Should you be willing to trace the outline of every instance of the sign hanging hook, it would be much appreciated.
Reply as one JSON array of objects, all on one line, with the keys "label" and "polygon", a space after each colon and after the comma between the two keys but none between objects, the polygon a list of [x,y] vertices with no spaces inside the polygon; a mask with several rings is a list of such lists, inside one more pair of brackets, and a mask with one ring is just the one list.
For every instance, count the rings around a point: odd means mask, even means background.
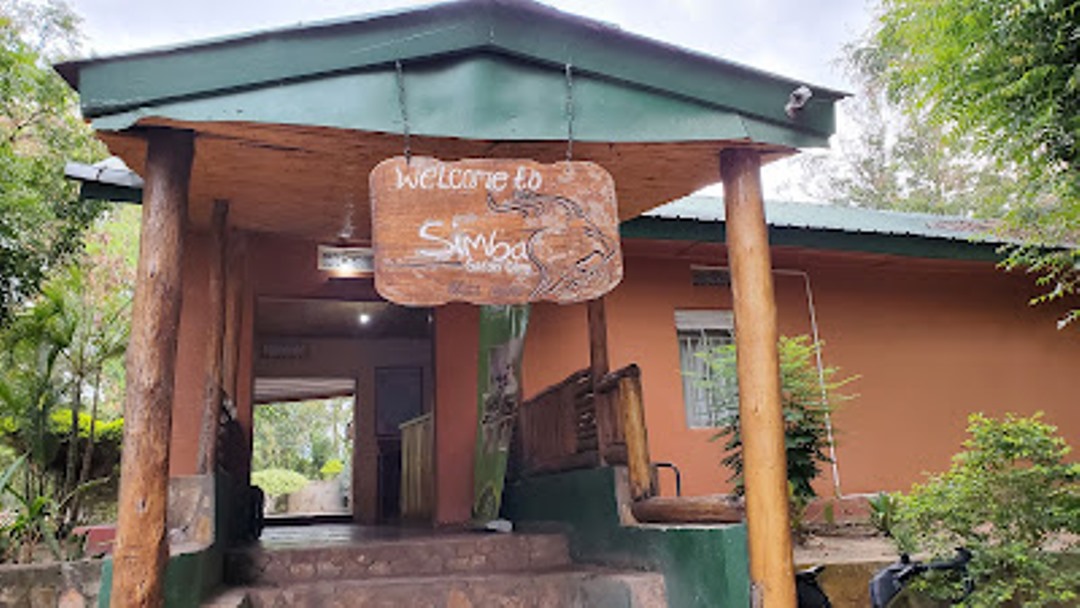
[{"label": "sign hanging hook", "polygon": [[567,138],[566,161],[570,163],[573,159],[574,127],[574,109],[572,65],[566,62],[565,67],[566,95],[565,104],[565,112],[567,119]]},{"label": "sign hanging hook", "polygon": [[410,125],[408,117],[403,69],[401,60],[395,61],[398,102],[403,126],[404,148],[404,154],[407,164],[411,162],[410,132]]}]

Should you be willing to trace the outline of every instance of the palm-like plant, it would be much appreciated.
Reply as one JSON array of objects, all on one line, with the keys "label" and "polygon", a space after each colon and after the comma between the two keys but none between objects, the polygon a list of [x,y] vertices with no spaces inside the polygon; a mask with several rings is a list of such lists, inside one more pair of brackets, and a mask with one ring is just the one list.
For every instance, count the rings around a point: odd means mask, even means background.
[{"label": "palm-like plant", "polygon": [[[83,490],[99,483],[91,483],[92,465],[97,432],[98,408],[102,392],[102,375],[107,365],[123,354],[128,336],[127,312],[130,299],[125,290],[117,290],[101,284],[100,277],[78,266],[71,266],[48,282],[34,303],[18,313],[0,337],[0,415],[4,421],[0,433],[5,441],[27,456],[22,492],[27,497],[54,496],[61,530],[70,530],[78,521]],[[57,415],[67,416],[70,409],[70,423],[66,425],[66,438],[56,432]],[[86,396],[92,399],[88,433],[80,420],[85,417],[83,406]]]},{"label": "palm-like plant", "polygon": [[23,485],[23,494],[45,495],[46,491],[46,469],[58,447],[47,432],[51,414],[60,402],[64,393],[64,380],[60,370],[60,360],[64,351],[71,343],[74,331],[69,319],[62,310],[63,302],[46,294],[18,314],[0,339],[2,350],[3,364],[0,368],[0,410],[5,415],[7,440],[28,456]]}]

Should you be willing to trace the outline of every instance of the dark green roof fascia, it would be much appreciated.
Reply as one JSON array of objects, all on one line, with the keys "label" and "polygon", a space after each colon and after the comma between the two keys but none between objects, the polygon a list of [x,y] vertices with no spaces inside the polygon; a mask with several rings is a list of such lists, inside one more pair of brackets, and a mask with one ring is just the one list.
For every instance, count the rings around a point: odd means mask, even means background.
[{"label": "dark green roof fascia", "polygon": [[[936,239],[906,235],[890,235],[801,228],[778,228],[769,226],[770,245],[841,251],[847,251],[932,259],[950,259],[972,261],[1000,262],[1004,256],[1000,251],[1001,244],[945,239]],[[705,222],[639,217],[623,223],[620,228],[622,238],[724,243],[726,239],[725,224],[717,222]]]},{"label": "dark green roof fascia", "polygon": [[194,98],[386,66],[401,60],[407,72],[409,62],[460,53],[489,52],[504,54],[560,68],[570,63],[573,70],[605,77],[730,110],[787,130],[824,138],[834,133],[834,102],[846,94],[823,88],[814,88],[814,97],[794,120],[787,117],[783,108],[791,91],[803,83],[635,35],[603,23],[578,17],[526,0],[463,0],[405,12],[264,32],[148,52],[63,63],[56,68],[81,94],[84,114],[91,118],[175,100]]},{"label": "dark green roof fascia", "polygon": [[[439,137],[460,137],[464,133],[475,139],[521,141],[564,141],[567,133],[566,84],[564,73],[501,55],[487,53],[470,56],[451,56],[413,66],[404,77],[410,132]],[[250,90],[223,92],[211,98],[191,98],[94,118],[95,129],[116,131],[126,129],[145,116],[160,116],[187,122],[243,120],[254,122],[315,126],[378,132],[403,132],[397,74],[391,66]],[[645,142],[737,140],[767,142],[792,148],[827,145],[826,138],[772,125],[705,104],[590,75],[579,75],[574,82],[574,136],[578,141]],[[479,98],[475,91],[491,91]]]},{"label": "dark green roof fascia", "polygon": [[79,196],[81,200],[100,200],[112,202],[123,202],[141,204],[143,192],[142,188],[137,188],[94,182],[81,182]]}]

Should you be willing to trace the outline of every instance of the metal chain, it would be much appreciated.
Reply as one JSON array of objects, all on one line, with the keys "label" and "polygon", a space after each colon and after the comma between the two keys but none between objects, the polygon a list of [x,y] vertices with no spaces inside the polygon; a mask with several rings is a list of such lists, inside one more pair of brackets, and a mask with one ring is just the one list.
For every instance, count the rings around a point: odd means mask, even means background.
[{"label": "metal chain", "polygon": [[566,158],[567,162],[571,162],[573,158],[574,128],[574,110],[573,87],[572,67],[570,63],[565,64],[566,91],[565,112],[567,119],[567,143]]},{"label": "metal chain", "polygon": [[406,105],[404,77],[402,65],[401,61],[395,61],[398,99],[399,108],[403,124],[404,148],[404,153],[407,163],[411,160],[410,135],[410,125]]}]

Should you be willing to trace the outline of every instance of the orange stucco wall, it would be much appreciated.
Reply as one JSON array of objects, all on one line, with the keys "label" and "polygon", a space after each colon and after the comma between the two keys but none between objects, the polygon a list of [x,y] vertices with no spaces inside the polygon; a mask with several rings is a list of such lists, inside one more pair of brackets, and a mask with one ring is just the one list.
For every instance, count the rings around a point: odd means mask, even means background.
[{"label": "orange stucco wall", "polygon": [[[1040,409],[1074,445],[1080,438],[1080,420],[1071,373],[1080,363],[1080,339],[1075,331],[1057,331],[1054,323],[1062,308],[1029,306],[1030,277],[1005,275],[991,264],[774,248],[775,280],[781,333],[810,333],[810,316],[803,272],[809,276],[827,364],[861,376],[850,388],[859,395],[836,414],[839,471],[844,494],[908,488],[925,471],[942,471],[961,442],[969,411],[1030,413]],[[683,472],[685,494],[705,494],[729,490],[728,473],[720,468],[721,445],[709,441],[713,431],[686,427],[674,321],[675,309],[731,309],[728,288],[692,286],[690,264],[723,264],[723,247],[635,241],[626,243],[625,280],[606,300],[611,367],[640,364],[652,460],[675,462]],[[470,512],[476,415],[477,307],[457,304],[435,310],[436,520],[442,523],[465,522]],[[253,337],[251,325],[255,298],[262,295],[359,299],[376,298],[369,281],[336,281],[315,270],[315,244],[253,235],[245,253],[248,280],[243,288],[238,391],[240,418],[249,422]],[[205,238],[190,234],[185,248],[184,291],[174,413],[171,473],[178,475],[194,472],[203,379],[206,266]],[[588,364],[586,311],[583,305],[534,304],[524,358],[523,382],[528,396]],[[828,494],[832,480],[826,475],[818,489]],[[662,473],[664,493],[672,493],[671,479]]]},{"label": "orange stucco wall", "polygon": [[[834,417],[841,488],[845,494],[909,488],[926,471],[941,471],[960,447],[968,413],[979,410],[996,416],[1008,411],[1029,413],[1040,410],[1075,444],[1080,436],[1080,411],[1069,371],[1080,365],[1080,339],[1075,332],[1060,332],[1054,325],[1061,308],[1027,306],[1032,289],[1029,277],[1007,275],[986,263],[925,260],[912,258],[775,249],[774,262],[780,332],[789,335],[811,333],[804,272],[809,276],[826,364],[862,376],[849,387],[859,397],[844,404]],[[722,247],[628,243],[625,280],[606,300],[610,360],[613,369],[636,361],[641,367],[651,456],[654,461],[672,461],[682,469],[684,494],[695,495],[727,491],[729,473],[720,467],[720,443],[710,442],[713,430],[687,428],[674,322],[675,309],[730,309],[730,289],[692,286],[690,264],[724,264]],[[586,320],[584,308],[536,305],[531,323],[525,357],[525,389],[530,395],[587,364]],[[819,483],[819,492],[830,493],[830,474]],[[662,473],[665,494],[673,492],[671,480]]]},{"label": "orange stucco wall", "polygon": [[[359,299],[376,298],[370,281],[350,281],[334,280],[326,273],[316,271],[316,247],[313,243],[263,235],[232,234],[231,238],[242,245],[227,275],[227,280],[238,283],[238,328],[236,332],[237,366],[236,400],[239,420],[250,436],[252,411],[251,404],[254,375],[253,349],[255,342],[253,323],[257,296],[266,296]],[[206,337],[209,331],[207,306],[208,268],[210,257],[209,240],[205,234],[189,231],[185,236],[182,283],[183,295],[179,334],[170,455],[170,474],[174,476],[194,474],[196,467],[205,371]]]},{"label": "orange stucco wall", "polygon": [[1080,362],[1080,336],[1074,330],[1058,331],[1055,323],[1064,310],[1060,306],[1032,307],[1027,304],[1033,292],[1030,276],[1007,275],[989,264],[931,262],[887,262],[876,266],[871,259],[867,265],[817,263],[810,266],[827,362],[863,376],[851,387],[860,395],[836,414],[839,469],[844,492],[907,489],[912,482],[921,480],[924,472],[944,470],[962,442],[968,414],[978,410],[997,417],[1007,412],[1029,414],[1040,410],[1075,445],[1080,439],[1080,416],[1072,373]]},{"label": "orange stucco wall", "polygon": [[[449,305],[435,310],[435,337],[436,359],[434,370],[437,462],[436,467],[437,521],[443,523],[465,522],[470,515],[472,486],[472,451],[475,438],[478,329],[478,309],[465,305]],[[326,273],[315,271],[315,243],[261,235],[249,235],[235,279],[241,281],[237,395],[238,416],[250,435],[252,387],[255,373],[253,317],[256,298],[261,296],[360,299],[377,299],[370,280],[334,280]],[[173,427],[170,451],[170,474],[175,476],[195,473],[204,379],[205,339],[207,332],[207,238],[192,232],[185,242],[183,297],[173,413]]]},{"label": "orange stucco wall", "polygon": [[207,307],[208,301],[208,254],[207,239],[203,235],[191,233],[185,235],[182,274],[182,286],[183,292],[177,351],[170,457],[170,476],[192,475],[196,473],[199,433],[202,416],[203,392],[205,368],[205,346],[208,329]]},{"label": "orange stucco wall", "polygon": [[438,523],[467,522],[471,513],[473,485],[472,465],[477,423],[477,387],[479,332],[479,308],[461,303],[438,307],[435,311],[435,370],[436,396],[435,400],[436,450],[436,519]]}]

